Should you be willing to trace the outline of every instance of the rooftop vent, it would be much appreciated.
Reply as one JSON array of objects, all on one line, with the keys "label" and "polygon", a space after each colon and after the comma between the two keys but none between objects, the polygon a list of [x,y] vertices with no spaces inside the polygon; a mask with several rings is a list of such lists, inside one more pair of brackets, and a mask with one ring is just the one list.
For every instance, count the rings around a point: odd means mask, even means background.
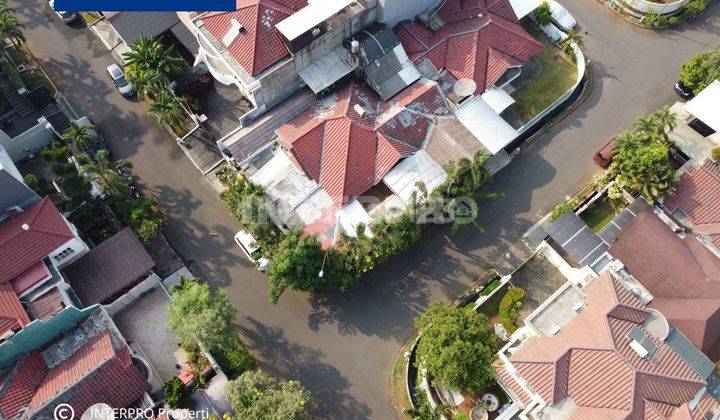
[{"label": "rooftop vent", "polygon": [[363,117],[367,112],[365,108],[358,104],[354,104],[353,108],[357,113],[360,117]]},{"label": "rooftop vent", "polygon": [[641,329],[637,326],[634,326],[627,335],[627,339],[630,341],[629,346],[642,358],[650,357],[654,352],[656,348],[655,342]]},{"label": "rooftop vent", "polygon": [[243,29],[242,24],[234,18],[230,22],[230,26],[227,32],[222,39],[222,43],[227,47],[229,47],[240,33]]},{"label": "rooftop vent", "polygon": [[29,231],[30,227],[27,223],[23,223],[22,225],[22,229],[25,231]]}]

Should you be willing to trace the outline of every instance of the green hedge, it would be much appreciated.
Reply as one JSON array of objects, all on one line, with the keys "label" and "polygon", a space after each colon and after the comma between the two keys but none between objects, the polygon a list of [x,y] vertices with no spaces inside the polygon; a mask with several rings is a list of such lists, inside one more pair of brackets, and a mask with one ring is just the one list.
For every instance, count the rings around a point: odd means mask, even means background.
[{"label": "green hedge", "polygon": [[25,88],[25,85],[19,74],[14,66],[4,58],[0,60],[0,66],[9,78],[12,84],[16,89],[20,89]]},{"label": "green hedge", "polygon": [[231,379],[238,377],[244,372],[255,369],[257,365],[255,358],[250,353],[242,342],[237,336],[232,347],[223,347],[221,351],[213,352],[213,356],[222,369],[225,374]]},{"label": "green hedge", "polygon": [[501,323],[508,333],[512,334],[517,328],[515,324],[515,320],[518,312],[522,305],[525,298],[525,292],[522,288],[512,287],[506,293],[501,300],[499,308],[499,318]]}]

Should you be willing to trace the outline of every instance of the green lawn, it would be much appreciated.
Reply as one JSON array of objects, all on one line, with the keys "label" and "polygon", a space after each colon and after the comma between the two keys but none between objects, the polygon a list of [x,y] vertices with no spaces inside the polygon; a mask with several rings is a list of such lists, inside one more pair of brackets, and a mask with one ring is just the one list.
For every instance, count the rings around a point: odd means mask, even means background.
[{"label": "green lawn", "polygon": [[616,208],[612,206],[611,201],[608,197],[605,197],[600,200],[596,201],[592,206],[587,209],[581,214],[581,218],[594,232],[598,232],[618,214],[624,207],[624,205],[620,206],[616,204]]},{"label": "green lawn", "polygon": [[512,94],[515,101],[515,111],[520,120],[526,123],[545,109],[571,88],[577,80],[577,66],[566,54],[554,46],[548,46],[536,55],[542,66],[542,70],[526,84]]}]

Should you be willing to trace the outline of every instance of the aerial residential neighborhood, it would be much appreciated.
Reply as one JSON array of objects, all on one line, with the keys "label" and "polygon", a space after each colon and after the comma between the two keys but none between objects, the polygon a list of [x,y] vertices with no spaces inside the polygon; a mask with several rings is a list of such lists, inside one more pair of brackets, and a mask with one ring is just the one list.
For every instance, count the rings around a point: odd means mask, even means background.
[{"label": "aerial residential neighborhood", "polygon": [[210,0],[204,1],[0,0],[0,419],[501,419],[720,419],[720,2],[713,0]]}]

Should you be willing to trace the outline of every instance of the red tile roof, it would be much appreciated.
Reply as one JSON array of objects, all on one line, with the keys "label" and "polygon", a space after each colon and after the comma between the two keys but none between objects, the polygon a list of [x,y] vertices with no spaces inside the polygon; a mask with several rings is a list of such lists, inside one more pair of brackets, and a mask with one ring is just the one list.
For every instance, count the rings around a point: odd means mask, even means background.
[{"label": "red tile roof", "polygon": [[9,283],[2,283],[0,286],[0,337],[12,330],[15,332],[23,328],[26,324],[30,322],[29,318],[13,288]]},{"label": "red tile roof", "polygon": [[677,184],[675,194],[664,199],[663,204],[672,212],[679,211],[689,218],[693,224],[692,229],[697,232],[708,234],[714,245],[720,249],[720,166],[708,158],[700,167],[692,167],[682,174]]},{"label": "red tile roof", "polygon": [[437,14],[442,20],[446,24],[454,23],[473,18],[479,15],[484,15],[492,13],[511,21],[517,21],[517,17],[509,1],[507,0],[445,0],[436,10]]},{"label": "red tile roof", "polygon": [[237,20],[244,28],[227,48],[228,52],[249,75],[254,77],[289,54],[290,53],[274,26],[307,4],[306,0],[238,0],[236,4],[236,11],[211,13],[202,17],[203,24],[213,36],[220,42],[227,32],[232,19]]},{"label": "red tile roof", "polygon": [[482,93],[498,81],[509,68],[519,66],[542,49],[542,45],[531,36],[518,24],[516,19],[511,20],[490,12],[480,17],[464,20],[447,25],[434,33],[416,21],[402,23],[396,29],[396,33],[411,60],[418,63],[426,58],[438,69],[445,69],[457,79],[469,78],[476,82],[476,93]]},{"label": "red tile roof", "polygon": [[[17,213],[0,223],[0,275],[0,283],[10,280],[36,264],[50,253],[74,237],[66,221],[49,198],[46,197],[21,213]],[[27,225],[28,229],[24,230],[23,225]]]},{"label": "red tile roof", "polygon": [[720,360],[720,259],[690,234],[681,239],[649,208],[639,214],[618,233],[618,240],[609,249],[610,254],[621,261],[627,269],[654,297],[649,306],[658,310],[714,362]]},{"label": "red tile roof", "polygon": [[[370,89],[358,83],[350,83],[337,93],[319,101],[316,105],[277,130],[281,145],[290,151],[295,161],[304,172],[322,186],[338,207],[347,204],[378,183],[399,160],[422,148],[431,127],[433,116],[448,116],[452,114],[435,82],[421,80],[408,87],[389,102],[381,102]],[[364,115],[357,113],[356,107],[362,107]]]},{"label": "red tile roof", "polygon": [[42,416],[48,403],[60,398],[74,408],[77,413],[82,413],[93,404],[103,402],[113,407],[126,407],[151,389],[149,384],[132,362],[129,350],[126,346],[114,343],[108,330],[91,339],[58,365],[52,368],[46,366],[39,352],[30,353],[22,359],[2,378],[2,382],[6,382],[0,402],[0,408],[5,417],[13,417],[20,408],[27,407],[34,414]]},{"label": "red tile roof", "polygon": [[585,287],[587,306],[566,326],[554,336],[533,337],[525,341],[509,358],[512,365],[522,379],[550,405],[570,396],[578,407],[570,418],[658,418],[648,415],[648,411],[667,417],[669,412],[692,400],[707,383],[664,342],[648,334],[656,346],[655,352],[643,359],[629,346],[627,335],[633,327],[639,327],[649,312],[628,290],[606,273]]},{"label": "red tile roof", "polygon": [[46,371],[46,366],[39,352],[32,352],[22,357],[11,370],[6,373],[4,377],[0,378],[0,386],[3,390],[0,394],[0,414],[6,418],[14,418],[20,409],[27,406],[34,396],[37,389],[44,379]]}]

